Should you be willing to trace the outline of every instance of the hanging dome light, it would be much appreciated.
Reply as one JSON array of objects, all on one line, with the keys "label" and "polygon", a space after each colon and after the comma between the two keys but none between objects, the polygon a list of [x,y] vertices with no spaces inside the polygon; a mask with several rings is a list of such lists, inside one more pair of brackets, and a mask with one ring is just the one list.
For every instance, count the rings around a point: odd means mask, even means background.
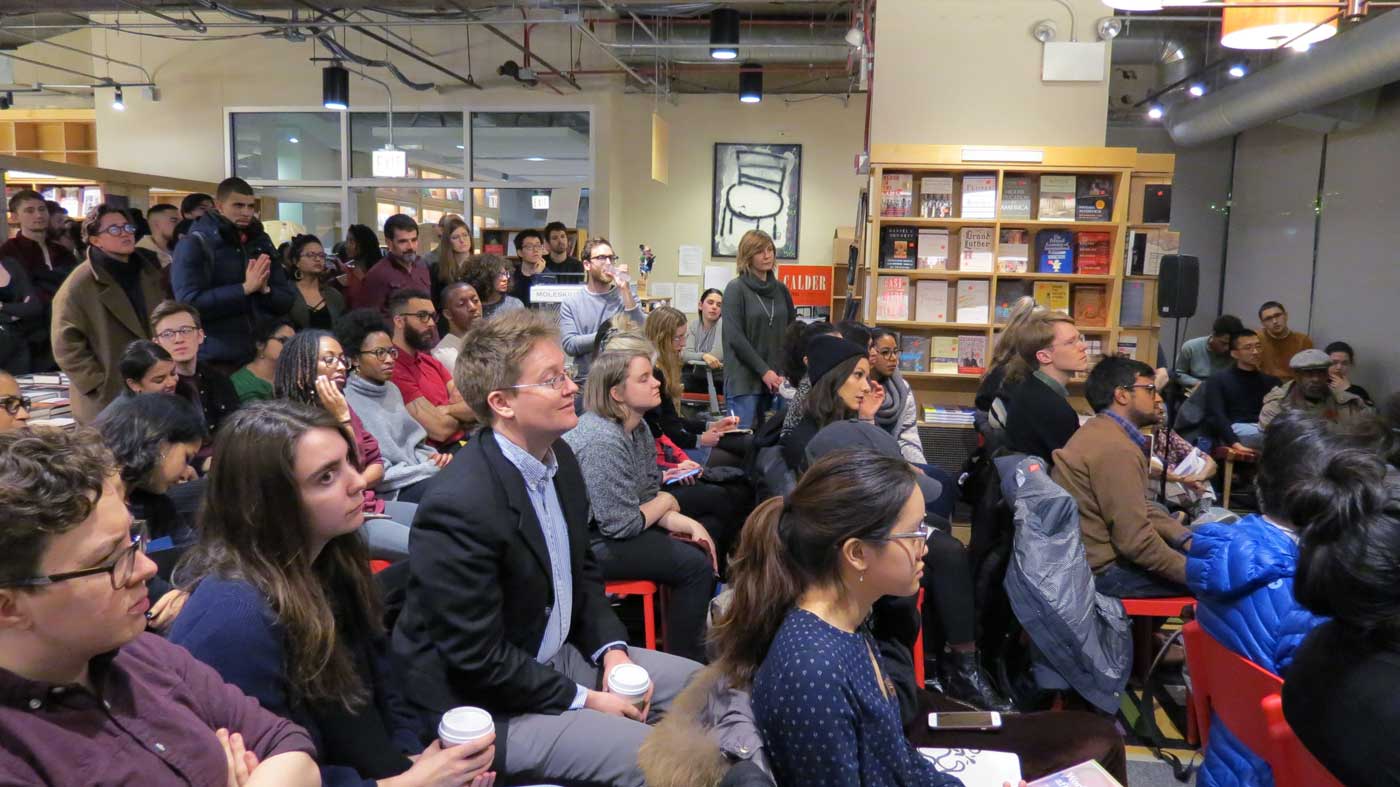
[{"label": "hanging dome light", "polygon": [[1337,24],[1331,9],[1302,7],[1267,7],[1250,8],[1241,6],[1265,2],[1263,0],[1232,0],[1236,5],[1222,9],[1222,46],[1237,49],[1276,49],[1291,42],[1295,48],[1304,48],[1328,39],[1337,34]]},{"label": "hanging dome light", "polygon": [[754,104],[761,102],[763,93],[763,74],[762,65],[755,63],[745,63],[741,68],[739,79],[739,98],[742,103]]},{"label": "hanging dome light", "polygon": [[337,63],[323,68],[323,106],[328,109],[339,110],[348,110],[349,94],[349,72],[343,67]]},{"label": "hanging dome light", "polygon": [[710,55],[713,59],[722,60],[732,60],[737,58],[740,38],[740,13],[734,9],[717,9],[711,14],[710,23]]}]

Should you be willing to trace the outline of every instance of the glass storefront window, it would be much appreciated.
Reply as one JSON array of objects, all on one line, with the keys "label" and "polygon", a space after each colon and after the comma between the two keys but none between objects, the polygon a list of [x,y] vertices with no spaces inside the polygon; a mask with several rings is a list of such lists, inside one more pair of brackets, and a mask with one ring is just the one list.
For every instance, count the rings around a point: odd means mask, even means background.
[{"label": "glass storefront window", "polygon": [[246,179],[294,181],[341,180],[340,121],[336,112],[255,112],[232,114],[232,174]]},{"label": "glass storefront window", "polygon": [[[552,189],[510,188],[506,189],[476,188],[472,190],[473,221],[476,237],[481,238],[481,229],[504,228],[516,230],[527,228],[543,229],[548,222],[555,219],[562,221],[571,228],[588,226],[589,189],[561,187]],[[507,249],[507,254],[515,254],[512,240]]]},{"label": "glass storefront window", "polygon": [[[393,113],[393,143],[395,148],[407,152],[408,177],[428,179],[460,179],[464,177],[464,156],[463,114],[459,112],[434,112],[402,111]],[[351,177],[372,177],[372,151],[384,148],[390,137],[387,113],[351,112],[350,119]]]},{"label": "glass storefront window", "polygon": [[341,221],[341,190],[337,188],[256,187],[260,208],[260,218],[265,225],[271,222],[286,222],[284,226],[268,226],[275,243],[291,239],[293,233],[300,232],[315,235],[329,248],[344,238],[345,228]]},{"label": "glass storefront window", "polygon": [[590,119],[587,111],[568,112],[472,112],[472,178],[476,180],[504,180],[520,184],[537,183],[587,183],[591,175],[590,158]]}]

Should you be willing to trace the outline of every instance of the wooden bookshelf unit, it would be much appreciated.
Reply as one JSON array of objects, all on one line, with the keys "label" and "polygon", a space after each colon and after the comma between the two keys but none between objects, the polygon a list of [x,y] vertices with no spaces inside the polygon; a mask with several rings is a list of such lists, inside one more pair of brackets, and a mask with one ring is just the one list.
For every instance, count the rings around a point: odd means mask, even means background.
[{"label": "wooden bookshelf unit", "polygon": [[[948,145],[875,145],[871,155],[870,208],[862,273],[865,295],[862,311],[866,323],[887,327],[905,337],[927,337],[931,356],[939,338],[980,337],[989,363],[1005,315],[998,316],[998,292],[1024,288],[1030,295],[1041,282],[1064,282],[1070,298],[1065,311],[1075,314],[1074,295],[1099,299],[1105,318],[1102,326],[1080,325],[1080,331],[1091,344],[1091,360],[1118,352],[1120,339],[1137,343],[1135,357],[1155,366],[1158,328],[1155,318],[1156,277],[1131,277],[1144,280],[1144,313],[1139,320],[1120,323],[1129,232],[1147,225],[1130,225],[1130,216],[1141,217],[1141,208],[1129,203],[1141,197],[1141,183],[1170,183],[1173,156],[1140,154],[1134,148],[1003,147]],[[1111,185],[1112,206],[1102,219],[1083,221],[1062,217],[1042,218],[1040,186],[1046,176],[1073,175],[1081,185],[1087,178]],[[1092,274],[1037,272],[1036,238],[1042,233],[1061,230],[1074,232],[1075,270],[1079,271],[1080,231],[1103,233],[1108,236],[1108,272]],[[886,268],[882,239],[891,227],[947,231],[947,270]],[[921,370],[901,372],[918,393],[920,403],[971,405],[981,372],[949,370],[928,357]],[[989,229],[992,241],[990,270],[962,270],[958,264],[964,235],[971,228]],[[939,218],[921,217],[920,184],[925,176],[952,180],[950,214]],[[964,177],[995,176],[990,217],[966,218],[963,202]],[[918,284],[946,281],[945,322],[918,320]],[[883,215],[885,175],[911,176],[912,198],[907,215]],[[1003,230],[1023,230],[1027,245],[1025,271],[1000,272]],[[986,289],[986,320],[958,322],[958,286],[976,287],[978,282]],[[1029,198],[1029,218],[1005,216],[1003,198],[1008,178],[1026,178],[1018,189],[1021,200]],[[904,277],[905,283],[888,282],[886,310],[881,310],[882,277]],[[907,295],[906,319],[888,319],[899,312],[899,290]],[[938,290],[928,289],[931,303],[937,303]],[[895,199],[894,212],[904,211],[902,202]]]},{"label": "wooden bookshelf unit", "polygon": [[94,110],[30,110],[12,109],[0,111],[0,154],[18,156],[58,162],[95,166],[97,162]]}]

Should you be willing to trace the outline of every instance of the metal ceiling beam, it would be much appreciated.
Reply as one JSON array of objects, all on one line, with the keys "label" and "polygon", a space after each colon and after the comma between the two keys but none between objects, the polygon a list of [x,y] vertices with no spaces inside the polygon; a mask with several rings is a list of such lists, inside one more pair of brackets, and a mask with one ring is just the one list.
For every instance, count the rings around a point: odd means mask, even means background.
[{"label": "metal ceiling beam", "polygon": [[[470,87],[481,88],[474,81],[440,65],[412,50],[398,44],[358,24],[349,24],[350,28],[355,30],[363,35],[440,72]],[[328,18],[344,23],[349,21],[332,12],[321,8],[308,0],[296,0],[299,4]]]},{"label": "metal ceiling beam", "polygon": [[[482,24],[486,30],[522,53],[527,55],[548,69],[548,73],[563,80],[578,91],[582,92],[583,88],[574,78],[566,74],[535,53],[529,51],[512,37],[498,28],[493,23],[473,19],[477,23]],[[471,11],[466,5],[456,0],[449,0],[450,4],[469,16],[475,17],[475,12]],[[557,22],[566,20],[553,20]],[[536,24],[532,19],[531,24]]]}]

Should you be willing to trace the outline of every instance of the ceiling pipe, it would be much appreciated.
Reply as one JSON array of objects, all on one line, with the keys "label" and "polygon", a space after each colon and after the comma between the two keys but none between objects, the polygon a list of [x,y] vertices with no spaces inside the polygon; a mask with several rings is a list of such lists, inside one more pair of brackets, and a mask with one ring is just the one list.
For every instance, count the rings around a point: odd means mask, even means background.
[{"label": "ceiling pipe", "polygon": [[[767,63],[782,62],[812,63],[817,62],[847,62],[852,48],[844,39],[848,27],[845,23],[803,22],[803,32],[791,27],[760,27],[749,29],[743,25],[739,48],[741,56]],[[708,52],[712,46],[708,28],[693,26],[673,29],[660,41],[653,40],[638,27],[632,35],[626,27],[617,28],[614,41],[604,46],[625,61],[649,61],[659,57],[663,59],[687,59]]]},{"label": "ceiling pipe", "polygon": [[[440,72],[470,87],[481,88],[470,79],[450,70],[412,50],[398,44],[368,29],[362,25],[356,24],[349,27],[363,35]],[[296,0],[299,4],[326,17],[339,22],[347,22],[345,18],[319,7],[307,0]]]},{"label": "ceiling pipe", "polygon": [[[486,30],[520,52],[536,61],[545,68],[547,73],[560,78],[578,91],[582,92],[583,88],[574,78],[566,74],[536,54],[530,52],[512,37],[493,24],[482,23]],[[477,22],[475,14],[464,4],[455,0],[449,0],[450,4]],[[537,24],[543,19],[532,23]]]},{"label": "ceiling pipe", "polygon": [[1400,80],[1400,48],[1395,42],[1400,39],[1400,12],[1375,15],[1332,40],[1312,49],[1306,56],[1286,59],[1239,82],[1190,103],[1173,106],[1168,115],[1165,127],[1176,144],[1197,145],[1276,121]]},{"label": "ceiling pipe", "polygon": [[1173,31],[1160,30],[1138,36],[1129,31],[1111,41],[1111,63],[1116,66],[1129,65],[1152,64],[1157,69],[1156,84],[1162,86],[1178,83],[1200,70],[1203,58],[1198,48],[1188,43]]}]

